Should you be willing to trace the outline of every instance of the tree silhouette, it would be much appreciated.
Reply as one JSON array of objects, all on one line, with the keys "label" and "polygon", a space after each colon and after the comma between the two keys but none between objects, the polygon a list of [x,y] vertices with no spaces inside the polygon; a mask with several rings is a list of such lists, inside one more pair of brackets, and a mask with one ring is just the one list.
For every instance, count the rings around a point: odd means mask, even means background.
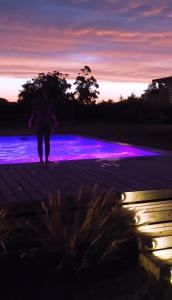
[{"label": "tree silhouette", "polygon": [[135,102],[141,99],[138,97],[132,92],[131,95],[128,96],[126,100],[126,101],[130,101]]},{"label": "tree silhouette", "polygon": [[141,100],[156,100],[158,96],[159,92],[159,90],[157,86],[156,87],[156,83],[152,82],[148,85],[148,87],[141,96]]},{"label": "tree silhouette", "polygon": [[0,105],[7,105],[9,103],[7,99],[3,98],[0,98]]},{"label": "tree silhouette", "polygon": [[83,69],[81,69],[81,73],[78,73],[78,75],[74,84],[76,87],[74,94],[74,98],[80,103],[85,104],[95,104],[99,94],[98,87],[99,89],[99,85],[97,84],[97,80],[91,75],[91,71],[90,67],[86,66],[85,65]]},{"label": "tree silhouette", "polygon": [[55,100],[53,101],[56,102],[61,102],[67,99],[68,98],[68,94],[67,90],[71,88],[71,84],[67,83],[66,78],[69,74],[63,74],[57,71],[56,71],[51,72],[53,73],[49,72],[47,74],[43,73],[39,73],[38,76],[29,81],[22,85],[22,89],[23,88],[20,92],[18,96],[18,103],[22,102],[25,103],[31,103],[36,100],[41,98],[42,96],[42,92],[44,91],[49,99]]}]

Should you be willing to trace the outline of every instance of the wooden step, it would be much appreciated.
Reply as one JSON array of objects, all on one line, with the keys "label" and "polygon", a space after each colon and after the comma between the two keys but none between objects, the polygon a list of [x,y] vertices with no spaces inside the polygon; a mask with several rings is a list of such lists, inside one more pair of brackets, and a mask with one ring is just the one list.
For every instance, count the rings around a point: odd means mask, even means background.
[{"label": "wooden step", "polygon": [[147,225],[147,224],[139,226],[137,226],[138,231],[139,231],[146,234],[146,236],[154,237],[161,236],[172,235],[172,222],[164,222],[166,223],[161,223],[151,224]]},{"label": "wooden step", "polygon": [[156,256],[151,253],[140,253],[139,259],[140,263],[148,272],[152,273],[157,280],[161,279],[160,278],[160,277],[165,279],[166,280],[171,284],[172,284],[172,263],[164,263],[164,260],[163,260]]},{"label": "wooden step", "polygon": [[124,207],[128,208],[126,209],[131,209],[131,210],[135,209],[136,211],[143,210],[151,210],[156,211],[157,209],[157,211],[161,210],[172,209],[172,200],[164,200],[162,201],[158,201],[154,202],[150,201],[151,202],[133,203],[124,203],[123,206]]},{"label": "wooden step", "polygon": [[159,237],[160,236],[154,237],[144,237],[139,239],[140,249],[142,250],[146,250],[151,251],[167,249],[172,249],[172,235],[163,236]]},{"label": "wooden step", "polygon": [[121,193],[121,200],[123,204],[126,203],[132,203],[143,202],[158,201],[163,199],[164,200],[172,200],[172,189],[162,189],[160,190],[151,190],[143,191],[127,192]]}]

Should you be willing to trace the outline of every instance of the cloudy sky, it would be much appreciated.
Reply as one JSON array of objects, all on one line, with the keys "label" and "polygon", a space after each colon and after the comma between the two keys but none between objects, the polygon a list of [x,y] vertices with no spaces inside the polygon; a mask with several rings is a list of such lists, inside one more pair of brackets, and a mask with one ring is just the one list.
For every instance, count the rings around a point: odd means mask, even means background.
[{"label": "cloudy sky", "polygon": [[131,94],[132,91],[138,94],[144,90],[152,79],[172,75],[172,0],[166,0],[53,0],[36,0],[27,2],[23,0],[0,0],[0,97],[4,97],[10,100],[16,100],[18,92],[21,88],[21,84],[41,72],[46,72],[55,70],[70,74],[69,80],[74,79],[81,68],[85,65],[90,66],[94,75],[100,84],[100,98],[110,98],[117,99],[121,93],[125,96]]}]

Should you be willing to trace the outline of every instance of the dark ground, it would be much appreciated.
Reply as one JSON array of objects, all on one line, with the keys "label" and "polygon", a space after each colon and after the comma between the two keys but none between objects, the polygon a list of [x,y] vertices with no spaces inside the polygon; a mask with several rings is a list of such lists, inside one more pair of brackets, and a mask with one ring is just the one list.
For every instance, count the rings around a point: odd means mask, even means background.
[{"label": "dark ground", "polygon": [[169,283],[163,280],[157,281],[149,274],[137,264],[124,265],[121,269],[114,269],[113,273],[107,275],[102,269],[100,272],[91,272],[85,277],[74,280],[72,276],[68,273],[59,279],[55,274],[50,274],[45,276],[46,268],[46,263],[44,268],[44,262],[39,268],[39,272],[36,268],[36,262],[34,266],[27,263],[20,263],[14,259],[5,263],[4,275],[2,274],[3,268],[1,268],[0,276],[1,278],[1,299],[6,300],[40,300],[38,299],[45,300],[55,299],[66,300],[117,300],[171,300],[172,288]]}]

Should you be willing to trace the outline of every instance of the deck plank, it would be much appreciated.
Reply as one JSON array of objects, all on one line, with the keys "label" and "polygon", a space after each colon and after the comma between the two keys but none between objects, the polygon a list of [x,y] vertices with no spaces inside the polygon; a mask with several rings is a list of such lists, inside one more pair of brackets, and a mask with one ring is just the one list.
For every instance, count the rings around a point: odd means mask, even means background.
[{"label": "deck plank", "polygon": [[[115,192],[123,193],[124,198],[122,202],[124,206],[129,209],[133,208],[142,214],[143,222],[141,229],[146,238],[157,238],[158,243],[157,249],[151,251],[167,250],[167,255],[172,252],[172,157],[154,157],[152,158],[142,158],[114,160],[104,160],[100,159],[73,161],[64,161],[48,165],[36,163],[7,165],[0,165],[0,206],[3,207],[10,204],[17,203],[27,204],[38,203],[48,199],[59,190],[63,196],[70,195],[76,195],[81,185],[83,185],[87,188],[91,190],[96,183],[99,191],[106,191],[110,189]],[[165,263],[172,265],[172,259],[165,259]],[[147,253],[143,252],[144,259],[148,259]]]},{"label": "deck plank", "polygon": [[74,161],[64,161],[47,165],[42,165],[38,163],[28,164],[0,165],[0,205],[6,202],[20,201],[30,201],[34,199],[40,201],[47,198],[58,190],[60,190],[62,194],[75,194],[78,190],[80,185],[83,184],[89,188],[92,188],[96,182],[101,190],[106,190],[111,188],[119,192],[126,192],[163,189],[172,189],[172,157],[155,157],[157,158],[147,159],[142,158],[117,160],[112,161],[99,159]]},{"label": "deck plank", "polygon": [[5,201],[6,203],[13,202],[15,199],[16,201],[16,199],[15,195],[14,195],[9,187],[9,186],[6,181],[6,177],[5,179],[4,177],[1,173],[0,178],[0,202],[4,202]]}]

